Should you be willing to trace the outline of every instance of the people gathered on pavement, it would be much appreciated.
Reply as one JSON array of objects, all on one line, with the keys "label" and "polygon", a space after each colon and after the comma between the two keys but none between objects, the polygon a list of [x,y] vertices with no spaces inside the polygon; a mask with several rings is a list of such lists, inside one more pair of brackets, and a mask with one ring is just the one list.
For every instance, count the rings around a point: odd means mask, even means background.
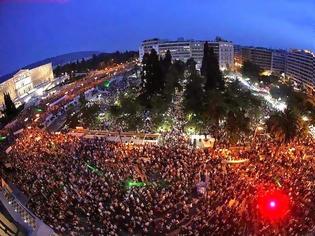
[{"label": "people gathered on pavement", "polygon": [[[8,180],[15,184],[29,199],[27,206],[40,218],[54,229],[60,235],[183,235],[304,235],[315,232],[315,145],[312,139],[295,140],[287,144],[279,144],[267,136],[261,135],[254,139],[244,138],[244,142],[236,147],[223,138],[217,140],[214,147],[206,150],[192,147],[184,136],[167,142],[160,146],[147,144],[139,145],[109,142],[105,138],[87,138],[72,136],[68,134],[51,133],[38,129],[32,128],[24,130],[16,141],[8,155],[13,170],[7,175]],[[287,194],[290,200],[289,211],[280,219],[272,221],[263,217],[258,210],[257,199],[260,189],[268,190],[279,189]],[[246,158],[247,162],[236,164],[226,163],[229,159],[240,160]],[[199,192],[197,187],[202,182],[206,191]],[[127,184],[131,182],[142,183],[138,185]]]}]

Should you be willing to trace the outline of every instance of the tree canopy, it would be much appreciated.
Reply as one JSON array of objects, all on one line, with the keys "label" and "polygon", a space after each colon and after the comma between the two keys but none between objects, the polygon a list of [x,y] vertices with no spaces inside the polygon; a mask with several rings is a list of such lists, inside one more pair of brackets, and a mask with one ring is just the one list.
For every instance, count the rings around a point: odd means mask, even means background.
[{"label": "tree canopy", "polygon": [[205,77],[206,79],[205,88],[206,90],[217,89],[224,89],[224,82],[222,74],[220,70],[218,60],[214,52],[213,48],[209,46],[208,42],[205,42],[204,47],[204,54],[202,62],[201,71],[201,75]]},{"label": "tree canopy", "polygon": [[3,94],[4,98],[4,110],[2,111],[5,116],[9,118],[13,117],[13,116],[17,115],[18,111],[14,103],[11,98],[9,93],[5,93]]},{"label": "tree canopy", "polygon": [[245,76],[257,81],[259,80],[260,74],[262,71],[262,69],[257,65],[249,61],[245,61],[243,64],[242,69],[242,74]]},{"label": "tree canopy", "polygon": [[91,58],[87,59],[83,58],[82,59],[75,62],[68,63],[64,65],[58,65],[54,70],[54,74],[58,77],[65,73],[71,74],[72,71],[81,73],[84,72],[88,72],[88,70],[93,70],[102,68],[113,63],[121,63],[137,57],[137,52],[130,51],[122,52],[116,51],[118,52],[110,53],[102,53],[97,55],[93,54]]},{"label": "tree canopy", "polygon": [[188,79],[188,81],[184,95],[184,108],[186,112],[186,113],[190,113],[201,114],[203,110],[204,96],[204,78],[195,73],[192,73]]},{"label": "tree canopy", "polygon": [[307,125],[301,118],[297,113],[296,111],[288,109],[287,109],[283,112],[274,112],[267,121],[267,127],[269,132],[274,138],[280,142],[287,142],[292,140],[297,137],[303,137],[307,135],[307,129],[308,131]]},{"label": "tree canopy", "polygon": [[143,58],[143,68],[141,77],[142,85],[142,89],[141,93],[142,93],[141,99],[142,103],[145,107],[150,108],[150,101],[153,96],[157,93],[160,93],[164,87],[164,80],[163,75],[162,64],[167,64],[163,60],[161,64],[161,62],[157,53],[154,49],[152,49],[150,54],[145,54]]}]

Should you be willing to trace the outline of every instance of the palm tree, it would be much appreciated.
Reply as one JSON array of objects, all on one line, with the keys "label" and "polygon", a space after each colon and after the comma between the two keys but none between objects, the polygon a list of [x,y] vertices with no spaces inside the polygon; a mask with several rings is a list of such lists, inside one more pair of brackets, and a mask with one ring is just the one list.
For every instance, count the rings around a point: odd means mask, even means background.
[{"label": "palm tree", "polygon": [[267,128],[269,132],[274,138],[280,142],[288,142],[292,140],[297,137],[305,137],[307,134],[308,129],[307,125],[301,118],[298,114],[298,113],[290,109],[287,109],[283,112],[276,112],[270,116],[266,123],[267,124]]}]

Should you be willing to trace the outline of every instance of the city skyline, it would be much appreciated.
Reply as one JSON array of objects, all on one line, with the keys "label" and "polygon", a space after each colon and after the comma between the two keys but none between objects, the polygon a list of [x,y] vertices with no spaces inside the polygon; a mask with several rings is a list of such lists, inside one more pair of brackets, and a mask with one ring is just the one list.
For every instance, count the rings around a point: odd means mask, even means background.
[{"label": "city skyline", "polygon": [[0,40],[0,75],[4,75],[31,63],[50,57],[72,52],[93,50],[110,52],[117,50],[138,50],[138,45],[142,40],[154,37],[172,39],[183,37],[187,39],[212,39],[219,36],[232,41],[236,44],[284,49],[297,48],[315,50],[314,40],[315,36],[314,27],[315,18],[312,14],[315,4],[308,0],[304,0],[297,3],[291,0],[282,0],[275,3],[271,1],[257,1],[254,6],[247,0],[235,2],[229,0],[225,1],[214,1],[210,3],[202,0],[197,4],[190,0],[182,1],[180,5],[176,2],[167,2],[163,0],[153,4],[142,0],[137,2],[126,1],[122,2],[116,1],[109,1],[106,5],[101,1],[86,2],[69,0],[65,1],[37,1],[31,0],[25,1],[8,0],[0,2],[0,34],[4,36]]}]

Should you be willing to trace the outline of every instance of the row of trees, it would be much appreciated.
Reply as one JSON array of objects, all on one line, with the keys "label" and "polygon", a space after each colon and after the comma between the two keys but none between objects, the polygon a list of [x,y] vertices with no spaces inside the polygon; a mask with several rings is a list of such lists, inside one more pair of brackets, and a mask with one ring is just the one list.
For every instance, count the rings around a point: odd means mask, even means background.
[{"label": "row of trees", "polygon": [[71,75],[71,71],[80,73],[87,72],[90,70],[100,69],[105,67],[113,63],[122,63],[129,60],[134,58],[138,56],[137,52],[130,51],[122,52],[116,51],[118,52],[112,53],[102,53],[97,55],[93,54],[92,58],[86,60],[86,59],[83,58],[79,61],[78,59],[76,62],[68,63],[64,65],[60,66],[57,66],[54,71],[54,73],[57,77],[62,75],[63,73],[67,73]]},{"label": "row of trees", "polygon": [[141,76],[142,85],[140,90],[135,92],[130,92],[121,96],[116,104],[111,106],[110,110],[115,119],[123,123],[130,129],[140,128],[146,125],[146,122],[149,120],[153,128],[157,129],[162,124],[171,124],[169,118],[165,114],[174,100],[176,92],[183,91],[183,110],[187,118],[187,127],[192,127],[198,132],[207,132],[209,127],[217,127],[221,124],[236,140],[238,134],[250,131],[250,123],[255,120],[250,118],[258,118],[261,102],[248,91],[244,90],[237,81],[231,84],[225,84],[222,73],[219,68],[218,60],[211,47],[205,42],[204,51],[204,56],[201,67],[200,74],[196,69],[196,62],[191,58],[185,63],[178,61],[173,62],[170,51],[161,59],[153,49],[150,54],[144,54]]},{"label": "row of trees", "polygon": [[[151,131],[158,131],[161,126],[171,129],[174,121],[170,109],[173,105],[177,94],[183,95],[182,109],[186,118],[186,128],[193,128],[194,132],[201,133],[206,133],[212,128],[225,129],[231,141],[237,141],[242,134],[247,134],[255,129],[267,114],[271,117],[266,120],[266,127],[270,134],[281,142],[287,142],[297,137],[307,135],[309,122],[301,117],[306,116],[315,121],[315,107],[311,100],[307,98],[304,93],[295,91],[290,85],[280,83],[278,76],[263,76],[260,68],[248,62],[244,62],[243,74],[259,84],[271,86],[271,95],[275,98],[281,98],[287,102],[289,108],[283,112],[270,112],[262,101],[253,95],[236,81],[229,83],[225,81],[219,67],[218,60],[211,47],[205,42],[204,53],[200,72],[196,70],[196,62],[190,58],[186,63],[173,60],[169,50],[164,57],[160,57],[154,49],[150,54],[145,54],[143,60],[143,66],[141,70],[141,88],[130,88],[126,93],[120,95],[117,100],[109,109],[109,113],[119,129],[134,130],[141,130],[149,127]],[[88,122],[94,122],[90,118]]]},{"label": "row of trees", "polygon": [[[109,112],[110,120],[116,123],[117,129],[134,130],[142,130],[148,128],[152,131],[158,131],[161,126],[171,128],[174,124],[174,112],[170,112],[173,108],[177,95],[182,95],[182,110],[186,118],[184,123],[187,130],[191,128],[197,133],[208,133],[211,128],[220,129],[225,129],[231,141],[236,142],[242,134],[248,134],[256,128],[266,115],[271,116],[266,121],[266,127],[270,134],[281,142],[287,142],[297,137],[307,135],[309,122],[302,118],[306,116],[315,121],[315,105],[304,93],[295,91],[291,85],[280,83],[278,76],[264,76],[261,69],[250,62],[245,62],[242,71],[243,75],[262,85],[266,85],[271,88],[271,95],[277,99],[281,98],[287,102],[289,108],[283,112],[270,112],[264,102],[256,97],[248,90],[241,86],[238,81],[230,82],[225,81],[219,67],[217,57],[211,47],[205,42],[204,49],[204,55],[200,71],[196,71],[196,62],[191,58],[185,63],[181,61],[174,61],[169,51],[161,58],[154,49],[148,54],[144,55],[140,76],[141,80],[141,88],[130,88],[127,92],[120,95],[114,104],[110,105]],[[96,107],[82,108],[80,123],[87,124],[98,122],[93,118],[100,108]],[[77,125],[77,119],[71,126]],[[79,103],[85,104],[84,100]]]},{"label": "row of trees", "polygon": [[219,126],[226,129],[231,141],[236,141],[239,137],[240,134],[249,132],[254,123],[257,123],[261,114],[262,104],[260,100],[253,96],[250,92],[241,87],[239,82],[235,81],[224,86],[219,83],[209,88],[206,77],[198,74],[195,70],[188,78],[188,82],[184,96],[184,110],[189,120],[189,125],[202,132],[206,132],[210,127],[219,128]]},{"label": "row of trees", "polygon": [[266,126],[271,135],[281,142],[286,142],[298,137],[307,135],[310,122],[302,118],[306,116],[311,120],[315,120],[315,104],[304,92],[295,91],[291,85],[280,83],[278,76],[261,76],[262,69],[249,62],[244,63],[243,71],[244,75],[263,85],[271,86],[271,95],[276,98],[280,98],[286,101],[288,108],[283,112],[270,112],[262,101],[253,95],[236,81],[230,83],[226,83],[220,70],[217,58],[212,49],[205,43],[203,59],[200,72],[196,70],[196,62],[191,58],[185,63],[178,61],[173,61],[169,50],[162,59],[154,49],[150,54],[145,54],[143,60],[143,67],[141,73],[141,88],[138,90],[134,88],[127,93],[120,96],[116,103],[110,107],[110,113],[118,122],[128,129],[132,130],[141,129],[149,123],[155,131],[162,124],[172,125],[172,120],[166,114],[172,103],[177,92],[183,92],[183,111],[187,120],[186,128],[191,128],[200,133],[208,132],[210,128],[225,129],[231,141],[238,141],[240,134],[246,134],[254,130],[268,113],[270,117],[266,121]]},{"label": "row of trees", "polygon": [[[202,132],[206,132],[211,127],[217,128],[221,127],[224,128],[231,141],[236,141],[242,133],[247,133],[250,131],[251,125],[257,121],[260,115],[261,101],[255,97],[247,90],[241,87],[238,81],[229,84],[225,84],[223,76],[219,68],[218,60],[213,51],[206,42],[204,49],[204,56],[201,68],[201,75],[197,72],[194,66],[188,66],[189,70],[189,74],[188,81],[184,95],[184,110],[189,120],[189,125]],[[190,60],[187,64],[193,64]]]},{"label": "row of trees", "polygon": [[145,54],[143,60],[143,67],[141,71],[141,89],[130,89],[127,94],[122,94],[114,105],[110,107],[110,112],[118,123],[122,124],[130,130],[142,129],[149,125],[151,128],[156,130],[161,124],[165,122],[166,117],[165,115],[174,97],[175,91],[180,91],[182,88],[181,82],[184,78],[185,66],[184,62],[178,61],[172,62],[172,58],[169,50],[166,54],[164,58],[160,58],[155,50],[152,50],[150,54]]}]

